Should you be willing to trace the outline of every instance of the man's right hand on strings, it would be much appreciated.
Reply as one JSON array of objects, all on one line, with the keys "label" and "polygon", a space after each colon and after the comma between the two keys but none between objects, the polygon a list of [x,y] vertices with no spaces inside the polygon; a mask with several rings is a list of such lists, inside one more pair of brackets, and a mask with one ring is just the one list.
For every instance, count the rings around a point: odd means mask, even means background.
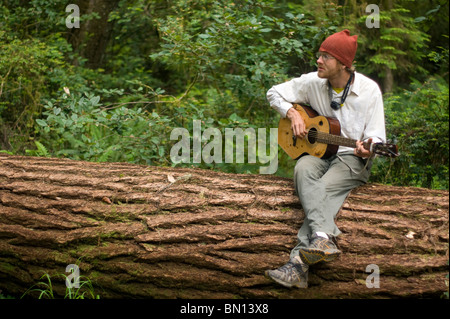
[{"label": "man's right hand on strings", "polygon": [[291,122],[291,127],[295,136],[302,138],[304,138],[307,134],[306,125],[303,119],[298,111],[293,107],[291,108],[290,108],[286,114],[286,116]]}]

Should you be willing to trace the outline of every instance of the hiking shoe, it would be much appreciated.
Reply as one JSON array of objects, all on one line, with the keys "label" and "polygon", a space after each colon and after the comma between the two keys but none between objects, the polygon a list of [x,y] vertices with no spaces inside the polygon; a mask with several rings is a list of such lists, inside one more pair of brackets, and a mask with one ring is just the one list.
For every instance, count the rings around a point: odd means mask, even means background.
[{"label": "hiking shoe", "polygon": [[315,233],[310,240],[310,245],[306,248],[302,248],[299,250],[299,254],[303,262],[308,265],[312,265],[321,261],[325,261],[328,262],[334,260],[341,252],[336,246],[331,239],[326,238],[318,236]]},{"label": "hiking shoe", "polygon": [[279,284],[289,288],[293,287],[302,288],[307,288],[308,272],[308,265],[302,264],[299,257],[295,257],[290,259],[288,263],[275,270],[266,270],[265,275],[273,280]]}]

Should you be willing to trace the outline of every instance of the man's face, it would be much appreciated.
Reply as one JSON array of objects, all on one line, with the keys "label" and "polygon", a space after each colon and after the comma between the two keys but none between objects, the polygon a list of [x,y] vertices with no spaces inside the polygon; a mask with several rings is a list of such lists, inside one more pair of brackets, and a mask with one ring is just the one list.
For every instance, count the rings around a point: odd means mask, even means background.
[{"label": "man's face", "polygon": [[317,66],[318,64],[318,76],[321,78],[325,78],[329,79],[338,76],[342,70],[342,65],[336,58],[329,54],[325,52],[322,51],[318,53]]}]

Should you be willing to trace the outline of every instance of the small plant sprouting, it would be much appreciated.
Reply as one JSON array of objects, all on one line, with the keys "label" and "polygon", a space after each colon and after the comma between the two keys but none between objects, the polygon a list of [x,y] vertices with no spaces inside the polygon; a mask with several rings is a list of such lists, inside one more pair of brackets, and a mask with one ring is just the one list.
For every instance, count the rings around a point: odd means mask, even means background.
[{"label": "small plant sprouting", "polygon": [[[70,285],[66,285],[66,289],[64,299],[100,299],[100,295],[96,294],[92,283],[90,279],[81,275],[79,279],[79,284],[78,288],[74,287]],[[22,298],[32,293],[37,292],[38,294],[38,299],[56,299],[53,287],[52,280],[51,276],[46,273],[40,277],[40,281],[28,289],[21,297]],[[62,277],[66,283],[67,276],[64,274],[60,274],[55,277]]]}]

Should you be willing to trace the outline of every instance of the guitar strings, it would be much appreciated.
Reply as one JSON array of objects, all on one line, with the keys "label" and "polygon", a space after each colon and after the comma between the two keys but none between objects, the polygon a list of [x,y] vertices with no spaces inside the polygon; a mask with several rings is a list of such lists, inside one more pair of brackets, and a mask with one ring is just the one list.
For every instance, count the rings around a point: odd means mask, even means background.
[{"label": "guitar strings", "polygon": [[336,143],[343,144],[343,146],[347,146],[351,147],[356,146],[356,140],[349,139],[339,136],[314,130],[309,130],[307,136],[316,139],[320,142],[326,143],[331,142],[327,144]]},{"label": "guitar strings", "polygon": [[[307,135],[315,140],[314,142],[322,143],[339,145],[351,147],[356,147],[356,140],[348,139],[341,136],[335,135],[314,130],[309,130]],[[392,151],[390,148],[386,147],[378,150],[377,153],[385,156],[394,157],[398,156],[398,153]],[[366,142],[364,142],[365,146],[368,146]]]}]

